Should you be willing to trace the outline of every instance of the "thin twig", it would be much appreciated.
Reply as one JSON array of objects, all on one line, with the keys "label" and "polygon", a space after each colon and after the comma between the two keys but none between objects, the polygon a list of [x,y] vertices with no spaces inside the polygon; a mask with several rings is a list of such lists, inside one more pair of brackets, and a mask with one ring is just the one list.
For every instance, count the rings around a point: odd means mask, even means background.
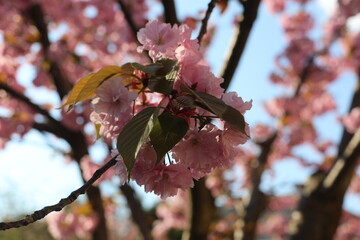
[{"label": "thin twig", "polygon": [[203,37],[206,33],[207,31],[207,27],[208,21],[212,12],[215,7],[218,0],[211,0],[209,4],[208,3],[208,8],[204,17],[202,21],[201,29],[200,29],[198,37],[197,37],[199,45],[201,45],[201,42]]},{"label": "thin twig", "polygon": [[76,190],[71,193],[68,197],[62,199],[56,204],[48,206],[36,211],[32,215],[28,215],[24,218],[20,220],[11,222],[0,222],[0,230],[5,230],[13,228],[17,228],[28,225],[43,218],[50,213],[56,211],[60,211],[66,206],[70,204],[76,200],[79,195],[84,194],[91,185],[98,179],[111,167],[115,165],[117,161],[115,160],[116,156],[108,162],[102,167],[96,171],[93,175],[86,183]]}]

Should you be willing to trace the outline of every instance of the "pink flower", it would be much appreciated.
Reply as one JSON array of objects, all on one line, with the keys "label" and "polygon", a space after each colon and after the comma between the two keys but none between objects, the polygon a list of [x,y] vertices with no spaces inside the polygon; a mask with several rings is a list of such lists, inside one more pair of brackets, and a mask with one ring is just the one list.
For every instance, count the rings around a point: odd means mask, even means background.
[{"label": "pink flower", "polygon": [[284,196],[281,196],[273,197],[270,202],[269,205],[269,209],[273,210],[272,211],[291,210],[295,208],[297,203],[299,199],[299,197],[295,195],[288,195]]},{"label": "pink flower", "polygon": [[282,19],[281,18],[281,22],[285,31],[285,34],[288,40],[290,40],[301,39],[305,37],[309,30],[313,27],[314,23],[314,21],[310,15],[303,11],[299,11],[294,15],[290,16],[284,15]]},{"label": "pink flower", "polygon": [[142,185],[146,184],[145,174],[152,171],[155,167],[156,159],[157,159],[157,155],[155,151],[151,146],[147,144],[142,147],[139,152],[132,170],[131,173],[131,178],[135,180],[138,184],[138,185]]},{"label": "pink flower", "polygon": [[184,190],[190,187],[194,186],[192,175],[190,171],[187,166],[178,163],[176,164],[171,164],[167,166],[160,163],[153,170],[148,172],[144,175],[145,187],[145,192],[153,192],[158,195],[163,199],[169,197],[174,196],[178,193],[178,189],[182,189]]},{"label": "pink flower", "polygon": [[342,121],[346,129],[349,133],[355,133],[360,127],[360,107],[357,107],[353,109],[352,108],[351,112],[343,117]]},{"label": "pink flower", "polygon": [[179,188],[184,189],[188,188],[193,186],[193,182],[192,175],[189,169],[184,165],[178,163],[176,164],[171,164],[167,166],[162,163],[160,163],[155,166],[156,160],[156,153],[154,149],[149,145],[145,145],[140,150],[137,158],[131,173],[131,178],[135,180],[139,186],[144,185],[146,192],[153,192],[161,197],[161,198],[165,198],[176,195]]},{"label": "pink flower", "polygon": [[242,98],[238,96],[239,95],[235,92],[227,92],[229,93],[224,93],[222,99],[224,102],[237,110],[243,114],[248,110],[250,110],[252,106],[252,100],[245,102],[244,102]]},{"label": "pink flower", "polygon": [[172,149],[173,157],[176,161],[185,165],[196,171],[204,173],[208,173],[214,168],[221,166],[221,162],[224,156],[223,148],[219,143],[219,139],[221,131],[213,125],[209,124],[199,132],[197,129],[189,131],[185,137]]},{"label": "pink flower", "polygon": [[111,118],[117,121],[121,119],[125,116],[127,119],[129,111],[131,113],[131,102],[136,99],[137,95],[135,92],[131,92],[123,86],[122,82],[122,78],[116,77],[105,82],[99,87],[95,91],[97,97],[93,101],[94,107],[94,111],[99,114],[103,116],[104,119]]},{"label": "pink flower", "polygon": [[138,51],[141,52],[145,50],[149,50],[149,54],[154,60],[162,55],[164,58],[167,52],[173,52],[179,43],[180,37],[180,33],[176,25],[172,27],[170,24],[161,23],[156,20],[152,20],[147,23],[144,28],[140,29],[137,35],[139,42],[144,46],[138,47]]},{"label": "pink flower", "polygon": [[174,84],[174,88],[180,92],[180,85],[181,83],[200,92],[205,92],[212,95],[216,97],[220,97],[223,93],[224,89],[220,87],[220,83],[224,80],[215,76],[211,72],[209,67],[205,65],[197,64],[190,64],[186,63],[180,64],[180,70],[179,77]]},{"label": "pink flower", "polygon": [[313,41],[311,39],[304,37],[305,38],[293,39],[286,48],[282,56],[286,57],[287,59],[290,63],[293,68],[295,73],[300,73],[303,69],[304,65],[303,65],[309,56],[313,53],[315,49],[315,45]]},{"label": "pink flower", "polygon": [[264,106],[266,110],[270,115],[274,117],[278,117],[282,116],[285,112],[286,99],[284,98],[273,98],[275,99],[270,99]]},{"label": "pink flower", "polygon": [[292,146],[301,144],[305,142],[314,143],[316,139],[316,132],[312,124],[310,123],[305,122],[302,122],[298,123],[294,123],[290,125],[291,129],[291,131],[289,135],[289,145]]},{"label": "pink flower", "polygon": [[[87,181],[92,177],[96,170],[97,170],[102,167],[102,165],[94,163],[91,159],[89,155],[85,155],[81,160],[81,167],[83,171],[83,173],[82,173],[85,180]],[[104,173],[94,184],[97,185],[102,181],[111,179],[114,175],[114,170],[112,169],[110,169]]]},{"label": "pink flower", "polygon": [[252,130],[252,137],[255,141],[259,142],[263,142],[270,138],[273,133],[273,131],[269,126],[262,124],[257,124]]},{"label": "pink flower", "polygon": [[91,233],[95,228],[97,224],[97,219],[96,215],[92,214],[88,216],[89,215],[81,215],[71,212],[62,211],[58,212],[54,212],[48,215],[46,219],[48,224],[49,231],[54,238],[58,239],[62,239],[71,237],[75,236],[79,238],[85,237],[91,234]]},{"label": "pink flower", "polygon": [[190,215],[188,204],[188,192],[182,191],[179,194],[160,203],[156,209],[156,214],[159,218],[154,222],[154,226],[152,230],[152,234],[155,239],[168,239],[167,235],[170,230],[175,228],[178,229],[185,229],[187,225],[187,220]]},{"label": "pink flower", "polygon": [[274,13],[279,13],[283,11],[285,7],[285,0],[265,0],[264,2],[269,11],[269,12]]},{"label": "pink flower", "polygon": [[358,0],[342,0],[338,1],[338,2],[341,13],[347,17],[350,17],[355,15],[359,13],[360,9],[360,1]]},{"label": "pink flower", "polygon": [[[249,137],[242,133],[238,130],[229,125],[230,124],[225,123],[224,128],[221,135],[223,144],[230,146],[235,146],[246,143],[247,140],[249,140]],[[245,132],[248,134],[246,135],[250,135],[250,131],[249,126],[246,122],[245,127]]]},{"label": "pink flower", "polygon": [[94,110],[90,116],[90,120],[96,124],[100,124],[100,134],[107,138],[115,139],[122,129],[122,128],[130,119],[132,110],[131,106],[131,102],[136,99],[137,95],[135,92],[130,92],[124,87],[122,83],[122,79],[116,77],[109,80],[102,84],[95,92],[97,97],[93,101],[94,106]]},{"label": "pink flower", "polygon": [[125,164],[121,155],[119,154],[117,149],[112,149],[111,152],[111,157],[115,157],[117,155],[116,159],[114,159],[118,161],[117,162],[115,166],[115,174],[119,176],[120,180],[120,185],[124,185],[126,182],[128,177],[127,176],[127,170]]}]

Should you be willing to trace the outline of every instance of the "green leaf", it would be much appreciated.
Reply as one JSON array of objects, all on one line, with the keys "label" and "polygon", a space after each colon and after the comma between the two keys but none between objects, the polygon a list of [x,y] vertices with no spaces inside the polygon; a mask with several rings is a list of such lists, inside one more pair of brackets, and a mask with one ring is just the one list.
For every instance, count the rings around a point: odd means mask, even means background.
[{"label": "green leaf", "polygon": [[221,117],[221,116],[226,110],[227,105],[220,99],[217,98],[209,94],[203,92],[199,92],[195,91],[183,84],[181,84],[181,90],[188,93],[193,96],[194,96],[197,101],[196,104],[197,105],[215,114],[216,116]]},{"label": "green leaf", "polygon": [[137,63],[131,63],[132,67],[135,69],[140,70],[153,76],[155,76],[158,70],[164,67],[163,66],[161,63],[153,63],[148,65],[144,65]]},{"label": "green leaf", "polygon": [[178,72],[178,65],[176,60],[168,59],[161,59],[155,63],[147,65],[143,65],[136,63],[132,63],[132,66],[136,69],[140,70],[151,75],[150,76],[147,86],[152,91],[161,93],[166,94],[170,94],[173,88],[173,84],[177,76]]},{"label": "green leaf", "polygon": [[171,150],[185,135],[189,127],[185,119],[171,114],[168,112],[163,112],[158,118],[150,134],[151,143],[153,146],[157,154],[157,162],[161,161],[161,160],[169,150]]},{"label": "green leaf", "polygon": [[239,111],[232,107],[228,105],[220,99],[217,98],[209,94],[202,92],[198,92],[193,90],[182,83],[181,88],[185,92],[186,92],[195,97],[196,101],[195,102],[196,105],[206,110],[211,112],[223,120],[242,133],[248,136],[245,130],[245,121],[243,115]]},{"label": "green leaf", "polygon": [[134,116],[124,127],[118,137],[117,142],[117,148],[123,159],[128,171],[128,175],[130,178],[131,171],[138,153],[141,147],[145,142],[154,126],[155,121],[156,121],[159,108],[153,107],[149,107],[144,109]]},{"label": "green leaf", "polygon": [[170,59],[161,59],[157,61],[156,64],[161,64],[163,68],[159,68],[154,75],[159,77],[165,76],[168,80],[173,79],[171,80],[175,80],[177,73],[178,69],[178,65],[176,60]]},{"label": "green leaf", "polygon": [[159,69],[156,73],[155,77],[151,77],[149,80],[148,84],[148,88],[153,91],[165,94],[170,94],[173,89],[173,85],[176,78],[178,74],[178,70],[179,68],[176,60],[168,59],[162,59],[157,62],[157,63],[161,63],[163,66],[163,68]]},{"label": "green leaf", "polygon": [[245,130],[245,121],[244,117],[239,111],[232,107],[228,105],[224,113],[222,114],[221,119],[228,123],[233,127],[242,133],[249,137]]},{"label": "green leaf", "polygon": [[176,97],[173,101],[174,105],[177,107],[189,108],[193,108],[197,105],[195,105],[194,97],[189,95],[183,95]]},{"label": "green leaf", "polygon": [[155,92],[162,93],[166,95],[170,94],[173,88],[173,81],[169,81],[164,77],[154,77],[150,78],[147,86],[150,90]]}]

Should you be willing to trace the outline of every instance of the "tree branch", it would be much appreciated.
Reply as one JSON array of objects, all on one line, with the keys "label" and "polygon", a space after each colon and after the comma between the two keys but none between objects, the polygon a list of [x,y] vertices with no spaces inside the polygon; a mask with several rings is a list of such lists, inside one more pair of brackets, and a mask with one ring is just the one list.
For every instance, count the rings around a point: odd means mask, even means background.
[{"label": "tree branch", "polygon": [[203,37],[206,33],[207,31],[207,27],[208,21],[212,12],[215,7],[218,0],[211,0],[208,5],[208,8],[204,17],[202,21],[202,24],[199,33],[198,37],[197,37],[199,45],[201,45],[201,42]]},{"label": "tree branch", "polygon": [[145,212],[144,212],[139,200],[136,195],[136,194],[132,188],[127,184],[125,184],[120,187],[120,188],[126,199],[129,207],[131,211],[133,220],[138,226],[142,235],[144,240],[152,240],[151,236],[148,222],[147,221],[147,217]]},{"label": "tree branch", "polygon": [[135,37],[136,40],[137,38],[137,33],[139,29],[135,24],[131,16],[131,14],[128,9],[124,2],[121,0],[117,0],[117,2],[120,6],[121,9],[124,14],[124,16],[129,26]]},{"label": "tree branch", "polygon": [[215,214],[215,210],[214,199],[205,184],[205,178],[201,178],[201,179],[195,182],[195,186],[191,190],[191,195],[192,211],[189,240],[206,240],[209,230],[210,225],[214,218]]},{"label": "tree branch", "polygon": [[[318,172],[313,174],[305,186],[303,192],[302,197],[299,203],[298,210],[290,225],[290,239],[293,240],[307,239],[322,240],[332,239],[336,231],[341,215],[344,196],[354,174],[360,154],[360,129],[355,135],[348,133],[345,129],[339,145],[338,155],[333,165],[328,172]],[[357,87],[354,93],[351,105],[349,111],[353,108],[360,105],[360,70],[359,72]]]},{"label": "tree branch", "polygon": [[227,89],[232,79],[234,74],[242,55],[254,23],[256,19],[259,6],[261,0],[249,0],[247,1],[240,1],[243,5],[243,19],[240,23],[236,33],[235,32],[236,38],[232,46],[229,50],[228,54],[229,54],[222,71],[221,75],[224,81],[221,85],[222,88]]},{"label": "tree branch", "polygon": [[258,220],[260,216],[267,206],[268,198],[260,189],[261,178],[266,166],[267,160],[272,148],[272,146],[277,136],[274,134],[271,138],[260,144],[262,148],[261,154],[251,163],[252,169],[251,180],[252,178],[252,187],[250,192],[250,196],[245,201],[237,210],[240,216],[240,217],[236,224],[237,229],[235,229],[234,236],[234,240],[251,240],[255,239],[256,229]]},{"label": "tree branch", "polygon": [[166,23],[170,23],[171,25],[178,24],[178,22],[176,10],[174,0],[162,0],[162,2],[164,10],[165,21]]},{"label": "tree branch", "polygon": [[[355,87],[355,92],[348,112],[350,113],[352,109],[356,107],[360,107],[360,69],[359,67],[358,74],[359,78],[356,86]],[[343,154],[346,147],[353,135],[353,134],[350,133],[345,130],[347,129],[344,128],[341,140],[339,144],[338,152],[338,156]]]},{"label": "tree branch", "polygon": [[[85,137],[82,132],[78,131],[74,132],[66,127],[60,122],[53,118],[51,116],[47,111],[36,104],[32,103],[30,99],[14,90],[5,84],[0,83],[0,88],[6,91],[16,99],[21,101],[26,104],[37,112],[45,116],[49,121],[45,123],[34,123],[33,126],[36,130],[49,132],[57,136],[62,138],[67,141],[70,145],[72,150],[72,154],[74,158],[80,167],[80,161],[82,157],[88,154],[86,142]],[[96,229],[93,233],[93,240],[107,240],[107,232],[105,214],[103,206],[102,201],[100,190],[96,187],[90,186],[87,193],[89,201],[92,206],[94,211],[98,214],[99,220],[98,225]]]},{"label": "tree branch", "polygon": [[68,197],[62,199],[56,204],[44,207],[43,209],[36,211],[32,214],[28,215],[24,218],[20,220],[12,222],[0,222],[0,230],[5,230],[13,228],[16,228],[28,225],[34,222],[43,218],[50,213],[54,211],[60,211],[66,206],[70,204],[76,200],[79,195],[84,194],[93,183],[102,176],[102,174],[106,172],[109,168],[115,165],[117,161],[114,159],[117,157],[114,157],[102,167],[96,171],[90,179],[82,186],[76,190],[71,193]]},{"label": "tree branch", "polygon": [[48,111],[42,108],[38,105],[34,103],[28,98],[24,95],[18,92],[8,85],[4,83],[0,82],[0,89],[2,89],[9,94],[14,98],[27,105],[31,108],[36,112],[41,114],[47,118],[51,121],[57,121],[50,115]]},{"label": "tree branch", "polygon": [[71,90],[72,86],[70,82],[68,81],[60,70],[58,63],[50,57],[49,52],[50,42],[48,38],[48,34],[47,25],[44,18],[44,14],[42,8],[40,4],[35,3],[30,6],[25,14],[32,20],[35,26],[39,31],[41,36],[40,38],[40,42],[43,48],[46,62],[47,60],[50,64],[49,73],[52,77],[58,93],[61,99]]},{"label": "tree branch", "polygon": [[[0,83],[0,89],[2,89],[12,96],[12,97],[21,102],[25,104],[29,107],[35,112],[40,114],[44,116],[48,121],[47,123],[34,123],[33,126],[34,128],[39,130],[40,131],[46,131],[51,133],[68,141],[68,142],[75,138],[73,138],[75,134],[74,132],[70,130],[66,127],[60,122],[52,117],[47,110],[44,109],[38,105],[34,103],[28,98],[24,95],[19,93],[15,90],[9,86],[3,83]],[[81,157],[78,159],[81,159],[82,155]]]}]

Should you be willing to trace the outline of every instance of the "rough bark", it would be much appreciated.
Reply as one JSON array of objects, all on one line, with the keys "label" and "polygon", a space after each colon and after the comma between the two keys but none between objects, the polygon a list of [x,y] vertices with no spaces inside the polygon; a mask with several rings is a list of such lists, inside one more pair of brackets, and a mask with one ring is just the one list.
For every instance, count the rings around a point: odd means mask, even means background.
[{"label": "rough bark", "polygon": [[[317,172],[311,176],[305,185],[297,211],[293,213],[289,232],[291,240],[313,239],[314,240],[328,240],[333,238],[340,220],[344,196],[354,174],[360,155],[360,130],[355,134],[351,134],[345,130],[339,145],[338,155],[331,169],[327,172]],[[354,94],[350,109],[360,105],[360,77]]]},{"label": "rough bark", "polygon": [[209,231],[209,227],[215,216],[215,210],[214,199],[205,184],[205,179],[201,178],[199,181],[195,182],[195,186],[191,190],[191,199],[192,209],[191,224],[189,234],[190,232],[189,240],[206,240]]},{"label": "rough bark", "polygon": [[261,153],[258,158],[253,160],[251,164],[252,170],[251,177],[252,183],[252,187],[248,198],[245,202],[241,204],[237,210],[240,217],[239,218],[236,224],[236,228],[234,234],[234,240],[251,240],[255,239],[257,224],[257,222],[264,210],[266,209],[268,201],[268,196],[261,191],[260,188],[261,178],[266,166],[267,160],[273,144],[276,138],[276,134],[264,142],[260,144],[262,148]]},{"label": "rough bark", "polygon": [[148,217],[145,212],[144,212],[140,202],[133,189],[127,184],[124,185],[120,187],[120,188],[125,197],[127,201],[128,206],[130,209],[132,214],[132,218],[139,228],[144,240],[150,240],[152,239],[150,229],[150,225],[147,221]]}]

